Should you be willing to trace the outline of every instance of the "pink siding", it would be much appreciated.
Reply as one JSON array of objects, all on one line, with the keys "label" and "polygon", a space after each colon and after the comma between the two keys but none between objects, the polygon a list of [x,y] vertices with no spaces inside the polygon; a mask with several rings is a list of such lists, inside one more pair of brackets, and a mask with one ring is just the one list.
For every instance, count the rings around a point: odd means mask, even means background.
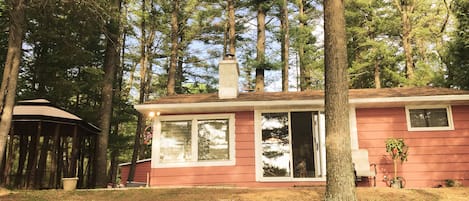
[{"label": "pink siding", "polygon": [[[151,162],[149,159],[148,161],[142,162],[137,163],[134,178],[134,182],[139,182],[146,183],[147,179],[147,173],[150,173],[151,167]],[[126,184],[127,182],[130,165],[122,165],[124,166],[120,166],[121,184]]]},{"label": "pink siding", "polygon": [[151,177],[150,186],[181,186],[204,185],[221,185],[232,186],[255,187],[260,187],[306,185],[323,185],[325,182],[263,182],[265,183],[256,182],[255,173],[255,154],[254,131],[254,112],[250,111],[251,112],[236,112],[235,124],[236,162],[234,166],[193,167],[173,168],[153,168],[151,171]]},{"label": "pink siding", "polygon": [[378,171],[377,182],[377,186],[386,186],[385,182],[382,181],[384,176],[392,176],[393,167],[392,162],[385,150],[385,140],[390,137],[404,138],[409,147],[409,152],[408,161],[398,167],[398,175],[403,176],[406,180],[408,187],[432,187],[440,185],[444,185],[444,180],[449,179],[457,180],[465,185],[469,185],[469,106],[453,106],[452,111],[455,130],[449,131],[407,131],[405,108],[387,108],[357,109],[356,113],[359,144],[360,149],[368,149],[369,153],[369,159],[371,163],[376,163]]}]

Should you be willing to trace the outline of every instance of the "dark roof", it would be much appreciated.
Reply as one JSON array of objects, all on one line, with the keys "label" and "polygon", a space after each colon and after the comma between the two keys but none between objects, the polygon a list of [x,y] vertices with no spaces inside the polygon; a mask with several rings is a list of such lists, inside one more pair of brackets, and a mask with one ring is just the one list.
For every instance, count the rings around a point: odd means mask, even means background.
[{"label": "dark roof", "polygon": [[[233,99],[219,99],[217,93],[203,94],[191,94],[177,95],[161,97],[155,100],[145,102],[145,104],[166,104],[189,103],[223,102],[263,101],[290,100],[316,100],[324,98],[324,90],[310,90],[312,91],[290,92],[256,92],[240,93],[238,97]],[[446,88],[420,87],[405,87],[401,88],[392,88],[370,89],[349,89],[349,99],[372,98],[380,98],[403,97],[433,96],[444,95],[469,95],[469,91]]]}]

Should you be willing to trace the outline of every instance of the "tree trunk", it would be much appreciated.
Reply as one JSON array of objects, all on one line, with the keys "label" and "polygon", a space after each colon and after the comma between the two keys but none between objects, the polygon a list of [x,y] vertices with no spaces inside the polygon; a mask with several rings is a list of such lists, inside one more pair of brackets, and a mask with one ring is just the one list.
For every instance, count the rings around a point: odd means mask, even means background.
[{"label": "tree trunk", "polygon": [[133,149],[134,151],[132,155],[131,164],[129,171],[128,177],[127,178],[127,182],[131,182],[135,179],[134,178],[136,167],[136,161],[138,160],[140,143],[141,139],[141,134],[143,129],[142,126],[144,119],[144,118],[143,114],[138,114],[137,127],[136,133],[135,135]]},{"label": "tree trunk", "polygon": [[[177,64],[175,78],[175,92],[180,94],[184,93],[184,91],[182,86],[183,80],[184,82],[183,71],[184,57],[182,56],[178,56],[177,59]],[[178,46],[178,51],[182,53],[183,52],[185,52],[185,49],[188,47],[186,46],[183,47],[180,43]],[[184,32],[180,32],[182,33],[179,33],[179,41],[183,41],[184,39]]]},{"label": "tree trunk", "polygon": [[24,33],[25,15],[25,5],[24,0],[10,0],[6,2],[10,8],[9,15],[10,13],[9,26],[8,47],[5,64],[2,81],[0,88],[0,163],[3,163],[3,159],[5,151],[8,134],[10,130],[13,110],[15,100],[18,76],[21,59],[22,49],[21,51]]},{"label": "tree trunk", "polygon": [[286,0],[282,0],[281,5],[281,36],[282,34],[281,43],[281,49],[282,71],[282,91],[287,92],[289,88],[289,35],[289,30],[288,9],[288,1]]},{"label": "tree trunk", "polygon": [[412,24],[410,16],[413,12],[414,8],[414,4],[413,1],[403,1],[395,0],[395,3],[397,7],[401,14],[402,32],[402,43],[404,51],[405,57],[405,63],[407,79],[411,82],[414,77],[414,67],[412,47],[412,34],[411,36],[412,28]]},{"label": "tree trunk", "polygon": [[235,42],[236,41],[235,34],[235,9],[234,0],[227,0],[228,8],[228,13],[229,31],[229,53],[233,55],[236,55]]},{"label": "tree trunk", "polygon": [[375,60],[374,71],[374,80],[375,88],[377,89],[381,88],[380,70],[380,64],[379,66],[380,62],[377,60]]},{"label": "tree trunk", "polygon": [[173,5],[173,9],[171,15],[171,48],[170,65],[168,73],[167,90],[167,95],[174,95],[175,93],[176,70],[177,69],[178,47],[178,35],[179,27],[178,20],[179,4],[179,0],[176,0],[172,1]]},{"label": "tree trunk", "polygon": [[326,82],[325,87],[325,106],[326,128],[326,146],[327,168],[327,176],[325,200],[336,200],[340,201],[347,200],[357,200],[354,183],[354,177],[351,156],[351,144],[350,140],[348,91],[347,66],[347,57],[345,23],[344,10],[344,2],[341,0],[324,0],[324,15],[325,75]]},{"label": "tree trunk", "polygon": [[17,150],[17,143],[15,143],[15,138],[13,129],[11,129],[7,155],[5,162],[4,172],[3,174],[4,178],[3,181],[5,185],[10,185],[11,183],[11,178],[10,176],[14,161],[16,161],[16,153],[14,153],[14,150]]},{"label": "tree trunk", "polygon": [[111,18],[106,30],[107,39],[105,55],[104,68],[105,75],[104,75],[100,113],[100,124],[101,132],[99,136],[98,136],[96,160],[95,166],[96,176],[96,187],[106,187],[108,182],[107,173],[107,153],[108,143],[112,113],[113,89],[114,80],[119,64],[120,54],[119,50],[120,46],[119,42],[120,30],[120,0],[111,0]]},{"label": "tree trunk", "polygon": [[[311,73],[310,72],[307,68],[306,58],[305,57],[305,46],[304,42],[300,42],[298,45],[298,59],[300,62],[300,87],[301,91],[309,90],[312,89],[311,77]],[[299,20],[298,28],[300,31],[300,38],[307,37],[303,34],[305,33],[306,19],[304,6],[305,2],[305,0],[301,0],[299,1],[298,2],[298,7],[299,17],[298,22]]]},{"label": "tree trunk", "polygon": [[266,41],[265,32],[265,22],[266,12],[264,8],[263,7],[262,3],[258,3],[257,6],[257,12],[258,10],[257,19],[257,51],[257,55],[256,59],[257,63],[256,70],[256,80],[255,91],[258,92],[263,92],[265,86],[264,79],[265,57],[265,39]]}]

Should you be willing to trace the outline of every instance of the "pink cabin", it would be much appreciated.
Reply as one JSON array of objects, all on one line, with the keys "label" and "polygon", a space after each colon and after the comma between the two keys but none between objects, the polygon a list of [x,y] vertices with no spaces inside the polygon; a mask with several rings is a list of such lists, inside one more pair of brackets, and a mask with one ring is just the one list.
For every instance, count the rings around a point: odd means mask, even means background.
[{"label": "pink cabin", "polygon": [[[143,161],[137,166],[137,175],[145,175],[149,172],[149,186],[194,186],[205,185],[251,187],[283,187],[324,185],[326,180],[325,128],[324,105],[324,91],[245,93],[238,93],[238,67],[235,60],[221,60],[220,65],[220,81],[218,94],[179,95],[164,97],[135,106],[138,111],[152,119],[153,137],[151,160]],[[469,185],[469,91],[451,89],[425,87],[421,88],[351,89],[349,93],[349,110],[351,145],[352,150],[364,149],[368,151],[369,162],[377,164],[376,186],[387,186],[386,178],[392,177],[393,171],[392,161],[385,150],[385,140],[392,137],[403,138],[409,147],[408,161],[399,166],[397,174],[405,179],[405,187],[433,187],[445,184],[445,180],[457,181],[463,185]],[[370,179],[364,179],[357,185],[364,186],[372,186]],[[126,171],[127,166],[123,165],[121,169]],[[127,174],[122,177],[125,183]]]}]

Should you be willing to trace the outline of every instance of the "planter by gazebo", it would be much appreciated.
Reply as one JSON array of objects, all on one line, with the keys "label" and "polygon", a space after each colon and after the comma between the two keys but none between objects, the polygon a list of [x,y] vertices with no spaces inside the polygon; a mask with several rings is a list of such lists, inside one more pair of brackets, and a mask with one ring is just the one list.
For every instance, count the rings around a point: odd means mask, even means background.
[{"label": "planter by gazebo", "polygon": [[71,178],[62,178],[63,186],[63,190],[66,191],[72,191],[76,189],[77,185],[78,177],[73,177]]}]

